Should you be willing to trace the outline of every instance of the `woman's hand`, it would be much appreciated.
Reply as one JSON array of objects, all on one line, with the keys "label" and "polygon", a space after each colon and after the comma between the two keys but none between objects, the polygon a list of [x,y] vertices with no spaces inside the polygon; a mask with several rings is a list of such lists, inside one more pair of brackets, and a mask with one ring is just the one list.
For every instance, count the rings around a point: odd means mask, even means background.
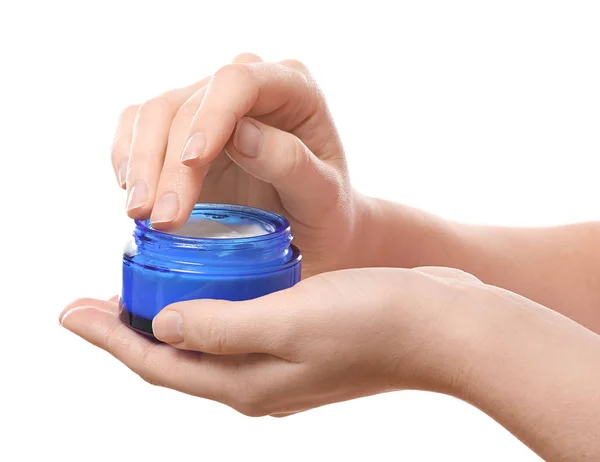
[{"label": "woman's hand", "polygon": [[167,307],[153,321],[154,334],[168,344],[153,342],[122,325],[117,317],[118,307],[114,302],[82,299],[68,307],[61,320],[63,326],[109,352],[148,382],[224,403],[247,415],[283,415],[357,397],[406,388],[449,392],[460,384],[465,347],[460,304],[473,286],[484,286],[478,280],[457,270],[436,268],[422,270],[376,269],[348,270],[324,274],[305,280],[292,288],[257,299],[241,302],[206,300],[180,302]]},{"label": "woman's hand", "polygon": [[294,287],[249,301],[231,302],[209,300],[181,302],[167,307],[154,319],[154,333],[168,344],[150,341],[120,323],[115,302],[82,299],[69,306],[61,319],[63,326],[114,355],[148,382],[224,403],[248,415],[285,415],[331,403],[383,392],[409,388],[447,393],[465,400],[482,409],[547,460],[565,461],[600,460],[600,361],[600,337],[567,318],[518,295],[480,282],[468,274],[444,268],[409,269],[361,269],[322,274],[305,280]]},{"label": "woman's hand", "polygon": [[325,271],[357,266],[352,249],[361,220],[364,200],[351,189],[343,148],[321,92],[303,65],[295,61],[264,63],[256,55],[244,54],[206,78],[188,87],[169,91],[140,105],[128,107],[121,116],[112,151],[112,163],[120,186],[128,190],[127,211],[131,218],[150,219],[156,229],[173,231],[184,224],[196,202],[232,203],[257,207],[280,213],[288,218],[304,256],[303,273],[305,277]]}]

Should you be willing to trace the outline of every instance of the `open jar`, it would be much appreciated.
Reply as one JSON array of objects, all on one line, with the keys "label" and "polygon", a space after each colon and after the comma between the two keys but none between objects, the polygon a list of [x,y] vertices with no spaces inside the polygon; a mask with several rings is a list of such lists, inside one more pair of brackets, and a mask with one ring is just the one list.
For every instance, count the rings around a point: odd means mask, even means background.
[{"label": "open jar", "polygon": [[120,301],[120,320],[136,330],[152,336],[152,320],[164,307],[174,302],[196,299],[218,299],[235,301],[251,299],[293,286],[301,278],[301,253],[291,242],[293,237],[288,221],[278,214],[251,207],[221,204],[196,204],[186,225],[175,234],[166,233],[155,230],[148,221],[136,221],[132,240],[125,248],[123,259],[123,283]]}]

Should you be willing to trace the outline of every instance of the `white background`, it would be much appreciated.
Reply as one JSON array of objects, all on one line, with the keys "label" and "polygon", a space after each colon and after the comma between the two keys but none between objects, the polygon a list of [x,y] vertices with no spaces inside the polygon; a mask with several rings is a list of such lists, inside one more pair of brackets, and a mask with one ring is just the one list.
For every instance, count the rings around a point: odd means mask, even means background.
[{"label": "white background", "polygon": [[418,392],[395,393],[334,405],[286,419],[249,419],[221,405],[147,385],[111,357],[59,327],[57,317],[64,305],[78,296],[109,297],[120,289],[120,251],[132,227],[124,213],[124,193],[118,189],[108,160],[111,137],[119,110],[170,88],[196,81],[244,50],[257,53],[267,60],[294,58],[306,61],[324,90],[346,146],[354,185],[360,190],[468,222],[514,225],[550,225],[598,218],[598,155],[600,144],[600,13],[597,2],[511,1],[365,2],[257,1],[196,2],[26,2],[2,2],[0,9],[0,102],[2,283],[0,433],[0,461],[50,460],[72,461],[285,460],[531,461],[539,459],[486,415],[454,399]]}]

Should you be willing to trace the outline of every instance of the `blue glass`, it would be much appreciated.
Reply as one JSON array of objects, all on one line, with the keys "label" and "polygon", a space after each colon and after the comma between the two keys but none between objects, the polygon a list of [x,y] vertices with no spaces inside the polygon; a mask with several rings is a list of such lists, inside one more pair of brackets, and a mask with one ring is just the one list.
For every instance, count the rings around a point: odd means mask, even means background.
[{"label": "blue glass", "polygon": [[291,243],[293,236],[288,221],[278,214],[251,207],[220,204],[195,204],[189,223],[199,219],[210,219],[224,225],[255,224],[262,228],[266,234],[249,237],[223,238],[203,238],[175,235],[154,230],[148,220],[136,221],[132,241],[124,253],[120,319],[129,326],[143,333],[152,335],[152,320],[162,308],[174,302],[197,299],[247,300],[290,287],[301,279],[301,253]]}]

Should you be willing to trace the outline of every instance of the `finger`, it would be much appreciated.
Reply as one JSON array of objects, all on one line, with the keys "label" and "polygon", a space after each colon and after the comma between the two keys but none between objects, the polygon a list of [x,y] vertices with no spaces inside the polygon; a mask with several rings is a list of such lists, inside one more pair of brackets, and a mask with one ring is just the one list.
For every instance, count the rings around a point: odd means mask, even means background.
[{"label": "finger", "polygon": [[[225,149],[230,158],[243,169],[253,176],[274,186],[278,193],[285,208],[300,221],[304,218],[298,215],[303,210],[310,210],[310,214],[321,215],[332,208],[331,206],[338,203],[337,191],[341,190],[340,184],[343,180],[336,169],[317,157],[294,135],[246,117],[237,122],[232,140],[228,142]],[[308,209],[307,204],[311,205]]]},{"label": "finger", "polygon": [[237,379],[235,372],[239,366],[240,357],[229,360],[177,350],[138,334],[120,322],[116,314],[104,311],[95,306],[83,306],[71,309],[62,319],[62,325],[77,335],[108,352],[149,383],[170,388],[197,396],[224,402],[230,398],[223,393],[230,388],[229,384]]},{"label": "finger", "polygon": [[126,178],[128,163],[129,153],[132,139],[133,127],[136,115],[140,105],[132,105],[123,111],[120,117],[111,150],[111,160],[118,183],[121,188],[125,189],[126,185]]},{"label": "finger", "polygon": [[444,279],[454,280],[463,282],[472,283],[481,283],[481,280],[475,276],[464,271],[459,269],[444,267],[418,267],[413,270],[436,277]]},{"label": "finger", "polygon": [[288,66],[269,63],[254,63],[250,64],[232,64],[218,70],[209,83],[204,97],[189,127],[187,142],[181,152],[181,159],[185,164],[195,168],[207,165],[219,154],[232,134],[238,120],[245,115],[254,116],[263,116],[270,115],[271,120],[263,121],[287,131],[292,131],[313,115],[319,108],[319,99],[316,91],[304,74]]},{"label": "finger", "polygon": [[263,61],[260,56],[257,55],[253,53],[243,52],[245,53],[238,54],[232,61],[232,63],[243,64],[261,62]]},{"label": "finger", "polygon": [[131,218],[140,219],[148,218],[152,209],[159,179],[165,157],[165,153],[171,125],[176,112],[187,99],[208,82],[208,77],[192,85],[168,92],[146,102],[139,107],[133,126],[127,173],[127,187],[128,191],[127,212]]},{"label": "finger", "polygon": [[[160,230],[176,229],[184,224],[188,219],[200,193],[204,179],[208,171],[207,167],[199,169],[191,169],[181,163],[181,153],[184,145],[189,135],[190,126],[206,94],[207,87],[202,87],[182,104],[174,118],[170,128],[166,156],[163,164],[155,202],[152,210],[151,221],[154,227]],[[234,60],[235,64],[256,62],[260,61],[260,57],[249,53],[245,53],[237,56]],[[200,135],[191,142],[196,148],[200,148],[204,140]]]},{"label": "finger", "polygon": [[75,300],[65,307],[59,316],[59,322],[61,322],[66,313],[75,308],[85,306],[94,306],[99,309],[108,312],[117,313],[119,310],[118,304],[113,299],[107,300],[109,301],[90,298],[80,298]]},{"label": "finger", "polygon": [[293,306],[302,299],[302,294],[292,288],[253,300],[241,302],[231,302],[220,300],[195,300],[176,303],[163,309],[153,320],[153,332],[157,338],[179,349],[199,351],[216,355],[232,355],[254,353],[264,353],[286,359],[295,328],[295,323],[292,318]]},{"label": "finger", "polygon": [[117,294],[109,298],[108,301],[113,303],[118,304],[120,296]]}]

